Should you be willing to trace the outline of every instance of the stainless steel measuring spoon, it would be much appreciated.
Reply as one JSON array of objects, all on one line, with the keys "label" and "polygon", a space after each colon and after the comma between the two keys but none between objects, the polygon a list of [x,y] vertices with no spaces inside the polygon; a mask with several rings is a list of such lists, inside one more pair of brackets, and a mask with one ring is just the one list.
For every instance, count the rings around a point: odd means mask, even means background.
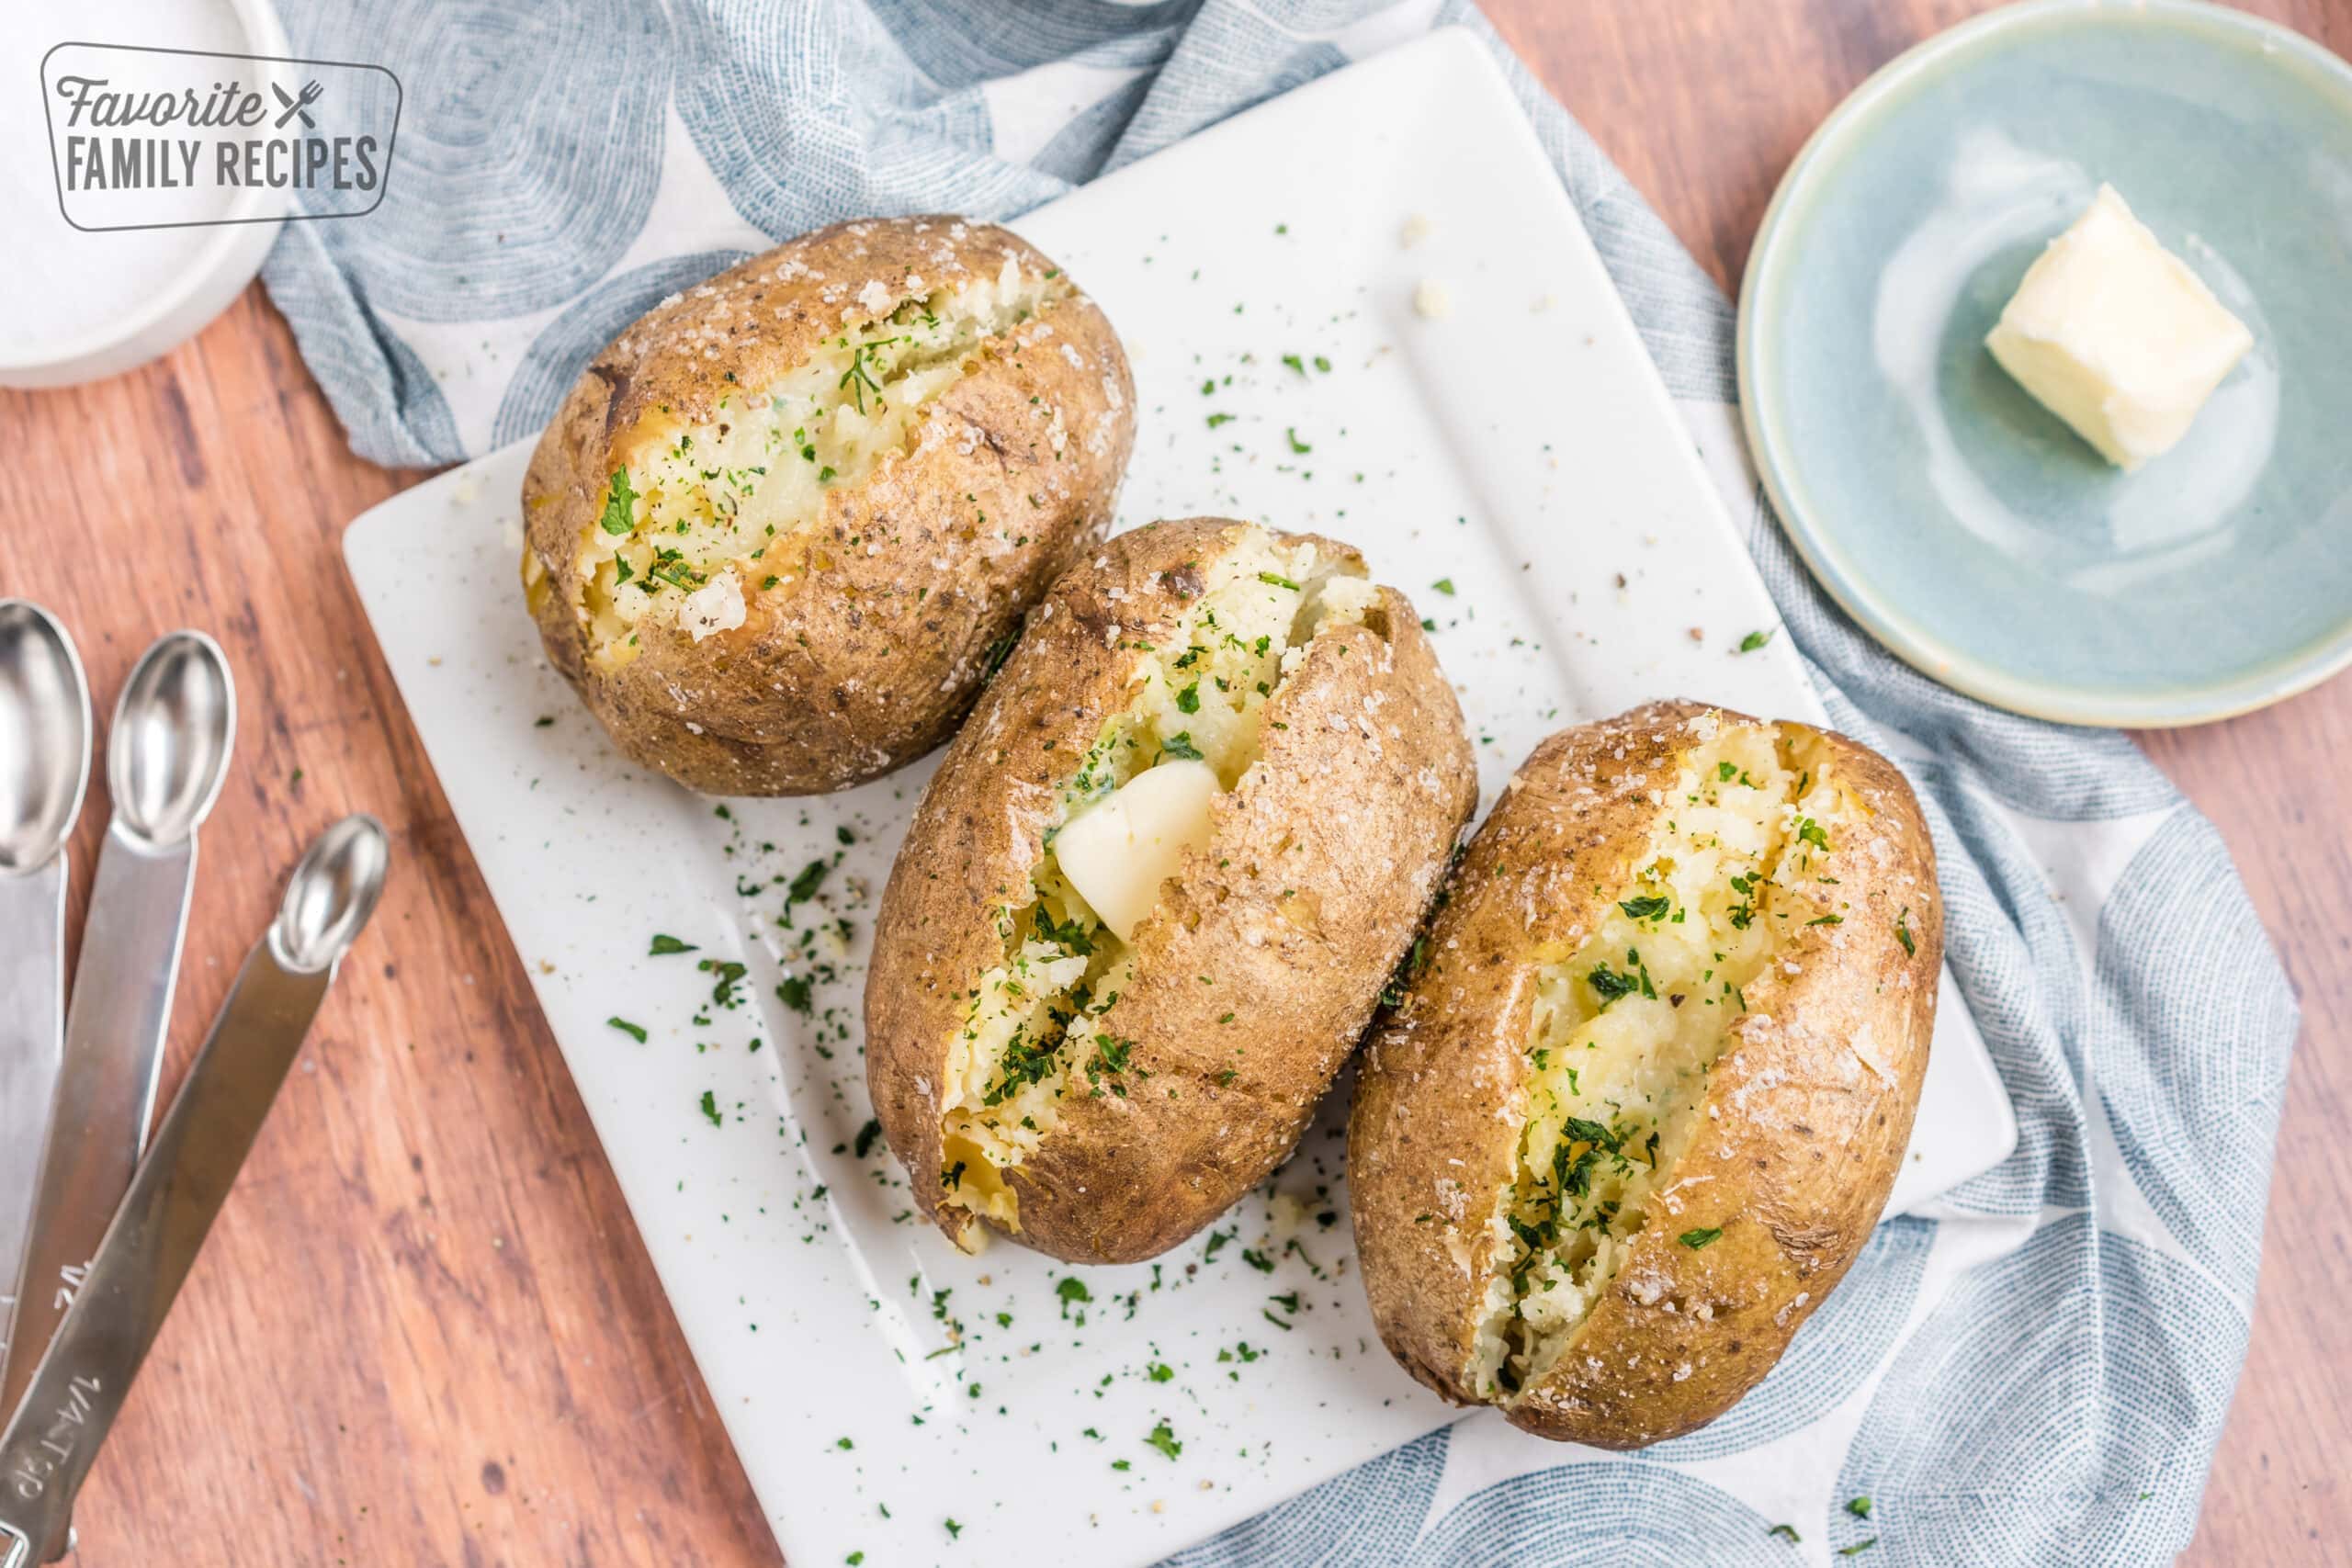
[{"label": "stainless steel measuring spoon", "polygon": [[342,958],[374,910],[388,868],[389,840],[375,818],[354,815],[315,840],[292,874],[274,925],[250,953],[153,1143],[30,1382],[28,1396],[0,1433],[0,1568],[52,1561],[65,1551],[72,1504],[292,1064]]},{"label": "stainless steel measuring spoon", "polygon": [[9,1350],[0,1372],[0,1413],[14,1409],[89,1259],[129,1185],[146,1138],[175,981],[196,857],[196,829],[219,794],[233,739],[235,708],[232,681],[219,646],[202,633],[182,630],[157,640],[134,667],[118,705],[108,741],[107,774],[114,813],[96,865],[17,1288],[17,1309]]},{"label": "stainless steel measuring spoon", "polygon": [[21,599],[0,600],[0,1359],[5,1359],[34,1184],[62,1048],[64,926],[68,858],[65,847],[86,790],[94,728],[86,681],[71,637],[47,610]]}]

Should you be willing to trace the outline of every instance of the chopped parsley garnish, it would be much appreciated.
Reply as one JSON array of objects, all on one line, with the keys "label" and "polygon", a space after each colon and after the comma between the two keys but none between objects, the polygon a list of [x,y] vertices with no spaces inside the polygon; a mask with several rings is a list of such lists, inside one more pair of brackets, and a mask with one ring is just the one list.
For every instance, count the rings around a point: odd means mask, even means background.
[{"label": "chopped parsley garnish", "polygon": [[1628,918],[1637,920],[1655,919],[1664,917],[1671,908],[1670,899],[1664,895],[1641,897],[1620,902],[1619,906]]},{"label": "chopped parsley garnish", "polygon": [[1605,961],[1596,964],[1588,976],[1588,982],[1604,1007],[1624,996],[1639,991],[1643,987],[1640,979],[1634,976],[1613,972]]},{"label": "chopped parsley garnish", "polygon": [[1047,909],[1041,904],[1035,908],[1035,919],[1039,938],[1043,941],[1058,946],[1073,956],[1089,956],[1095,951],[1091,928],[1079,917],[1073,914],[1067,922],[1057,923]]},{"label": "chopped parsley garnish", "polygon": [[854,390],[856,409],[862,415],[866,412],[863,395],[869,389],[875,392],[879,405],[883,388],[873,377],[867,364],[867,355],[874,345],[862,344],[855,348],[851,367],[841,377],[837,386]]},{"label": "chopped parsley garnish", "polygon": [[[1590,1174],[1605,1156],[1621,1156],[1623,1140],[1610,1128],[1593,1121],[1571,1116],[1564,1121],[1562,1141],[1555,1146],[1553,1160],[1554,1186],[1560,1194],[1580,1198],[1589,1195]],[[1547,1219],[1536,1227],[1522,1227],[1516,1219],[1510,1223],[1533,1251],[1551,1242],[1552,1219]]]},{"label": "chopped parsley garnish", "polygon": [[995,1107],[1030,1085],[1041,1082],[1052,1069],[1062,1038],[1058,1035],[1034,1038],[1025,1025],[1016,1029],[1008,1043],[1000,1066],[1000,1078],[984,1093],[983,1105]]},{"label": "chopped parsley garnish", "polygon": [[1895,934],[1908,955],[1916,957],[1917,952],[1915,942],[1906,923],[1907,905],[1899,912],[1895,925]]},{"label": "chopped parsley garnish", "polygon": [[814,897],[831,868],[827,861],[816,860],[808,863],[796,875],[787,889],[787,897],[792,903],[806,902]]},{"label": "chopped parsley garnish", "polygon": [[1618,1147],[1620,1142],[1605,1125],[1587,1119],[1570,1116],[1565,1119],[1564,1130],[1571,1140],[1603,1146],[1612,1151]]},{"label": "chopped parsley garnish", "polygon": [[1801,1538],[1792,1526],[1784,1523],[1772,1526],[1767,1532],[1768,1537],[1781,1537],[1792,1543],[1800,1543]]},{"label": "chopped parsley garnish", "polygon": [[1309,453],[1313,450],[1311,444],[1300,440],[1296,434],[1295,427],[1286,427],[1285,433],[1290,449],[1294,454],[1302,455]]},{"label": "chopped parsley garnish", "polygon": [[1175,700],[1179,711],[1188,714],[1198,713],[1200,705],[1198,682],[1196,681],[1179,691]]},{"label": "chopped parsley garnish", "polygon": [[1193,742],[1188,730],[1165,739],[1162,744],[1161,757],[1186,760],[1204,760],[1204,755]]},{"label": "chopped parsley garnish", "polygon": [[1871,1537],[1852,1545],[1838,1549],[1838,1554],[1842,1557],[1853,1557],[1877,1544],[1877,1537]]},{"label": "chopped parsley garnish", "polygon": [[1718,1240],[1724,1233],[1720,1227],[1696,1228],[1682,1233],[1678,1238],[1679,1244],[1693,1250],[1702,1249]]},{"label": "chopped parsley garnish", "polygon": [[723,1125],[722,1116],[716,1103],[714,1091],[707,1089],[700,1096],[699,1108],[703,1115],[716,1127]]},{"label": "chopped parsley garnish", "polygon": [[609,1026],[629,1035],[641,1044],[649,1038],[645,1027],[614,1015],[606,1021]]},{"label": "chopped parsley garnish", "polygon": [[648,955],[666,955],[688,953],[697,950],[695,944],[687,943],[673,936],[658,933],[652,937]]},{"label": "chopped parsley garnish", "polygon": [[856,1134],[853,1146],[854,1156],[862,1160],[868,1156],[881,1134],[882,1129],[878,1120],[869,1119]]},{"label": "chopped parsley garnish", "polygon": [[1455,595],[1456,592],[1455,586],[1451,579],[1448,577],[1436,580],[1430,585],[1434,591],[1450,597]]},{"label": "chopped parsley garnish", "polygon": [[1736,651],[1741,654],[1756,651],[1767,645],[1773,634],[1770,629],[1751,631],[1743,637]]},{"label": "chopped parsley garnish", "polygon": [[1182,1452],[1182,1443],[1174,1438],[1171,1427],[1163,1420],[1155,1425],[1143,1440],[1172,1461]]},{"label": "chopped parsley garnish", "polygon": [[736,999],[734,988],[747,972],[744,964],[737,962],[705,959],[698,962],[697,968],[717,977],[712,997],[713,1003],[723,1008],[733,1008]]},{"label": "chopped parsley garnish", "polygon": [[1301,584],[1286,577],[1272,571],[1261,571],[1258,575],[1259,581],[1267,584],[1294,592],[1300,591]]},{"label": "chopped parsley garnish", "polygon": [[[1094,1036],[1095,1055],[1085,1063],[1085,1073],[1090,1081],[1099,1084],[1105,1074],[1115,1077],[1129,1071],[1129,1056],[1134,1045],[1133,1041],[1104,1034]],[[1125,1085],[1114,1082],[1112,1091],[1124,1099],[1127,1092]]]},{"label": "chopped parsley garnish", "polygon": [[612,472],[605,505],[600,518],[600,525],[605,533],[617,536],[628,535],[634,527],[633,504],[638,498],[631,486],[628,470],[624,467]]},{"label": "chopped parsley garnish", "polygon": [[1815,820],[1808,817],[1799,819],[1794,834],[1800,840],[1813,845],[1826,852],[1831,847],[1825,831]]},{"label": "chopped parsley garnish", "polygon": [[1844,1506],[1847,1512],[1858,1518],[1868,1519],[1871,1516],[1872,1501],[1869,1495],[1865,1495],[1849,1499]]}]

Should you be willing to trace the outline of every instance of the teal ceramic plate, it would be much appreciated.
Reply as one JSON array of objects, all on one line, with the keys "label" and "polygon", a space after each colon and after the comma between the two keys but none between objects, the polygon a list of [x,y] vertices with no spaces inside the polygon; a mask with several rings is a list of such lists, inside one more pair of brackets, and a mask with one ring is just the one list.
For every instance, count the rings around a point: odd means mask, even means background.
[{"label": "teal ceramic plate", "polygon": [[[2220,7],[2167,0],[2125,5],[2045,0],[2005,8],[1945,33],[1894,61],[1853,94],[1803,150],[1768,210],[1742,290],[1738,346],[1744,418],[1764,481],[1792,539],[1826,591],[1900,658],[1954,688],[2021,713],[2089,725],[2168,726],[2210,720],[2278,701],[2352,662],[2352,67],[2298,35]],[[2080,212],[2103,180],[2252,328],[2256,343],[2176,449],[2128,476],[2111,468],[1994,364],[1982,343],[2034,255]]]}]

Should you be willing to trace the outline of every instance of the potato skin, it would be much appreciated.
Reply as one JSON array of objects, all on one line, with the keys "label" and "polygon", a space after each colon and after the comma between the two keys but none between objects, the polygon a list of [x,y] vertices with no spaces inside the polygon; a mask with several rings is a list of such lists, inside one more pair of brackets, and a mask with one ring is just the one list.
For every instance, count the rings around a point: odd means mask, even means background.
[{"label": "potato skin", "polygon": [[[1021,1241],[1069,1262],[1125,1263],[1161,1254],[1215,1219],[1285,1157],[1370,1019],[1476,804],[1476,767],[1456,701],[1405,596],[1383,587],[1380,626],[1340,626],[1319,636],[1265,706],[1261,761],[1216,805],[1212,841],[1189,858],[1136,935],[1134,976],[1099,1027],[1134,1041],[1128,1096],[1065,1095],[1057,1125],[1008,1179],[1018,1198]],[[1108,718],[1131,700],[1132,642],[1170,636],[1202,581],[1197,567],[1245,536],[1245,525],[1216,518],[1157,524],[1116,537],[1057,583],[946,757],[916,813],[883,897],[866,995],[868,1081],[878,1116],[924,1213],[959,1240],[975,1216],[940,1202],[942,1066],[978,980],[1004,951],[991,912],[1023,899],[1063,785]]]},{"label": "potato skin", "polygon": [[[1745,987],[1747,1007],[1710,1078],[1700,1133],[1655,1189],[1659,1209],[1564,1354],[1504,1409],[1513,1424],[1543,1436],[1609,1448],[1635,1448],[1689,1432],[1723,1414],[1768,1372],[1871,1235],[1905,1153],[1928,1060],[1943,937],[1932,847],[1910,786],[1884,758],[1837,735],[1783,724],[1826,739],[1845,780],[1872,814],[1867,832],[1847,829],[1824,861],[1847,908],[1841,925],[1795,930],[1766,973]],[[1471,1375],[1482,1292],[1498,1245],[1486,1224],[1513,1172],[1527,1099],[1527,1046],[1539,969],[1598,925],[1611,892],[1627,886],[1667,802],[1651,798],[1712,716],[1740,723],[1744,716],[1688,703],[1662,703],[1552,736],[1533,751],[1468,848],[1430,935],[1430,960],[1368,1043],[1351,1119],[1349,1182],[1363,1280],[1383,1341],[1415,1378],[1454,1403],[1478,1403]],[[1702,1250],[1679,1246],[1678,1235],[1708,1227],[1723,1234]]]},{"label": "potato skin", "polygon": [[[772,383],[851,320],[880,316],[921,292],[998,271],[1008,254],[1042,272],[1054,265],[1009,231],[945,215],[840,223],[777,246],[663,302],[616,339],[590,365],[541,438],[521,494],[527,549],[542,580],[526,595],[549,658],[629,757],[697,791],[733,795],[802,795],[837,790],[888,772],[944,742],[978,691],[989,660],[1053,579],[1107,530],[1133,439],[1133,385],[1125,354],[1106,318],[1082,293],[1059,300],[1006,335],[1019,348],[993,354],[926,406],[906,451],[885,458],[865,482],[827,491],[821,517],[772,548],[763,565],[786,581],[769,590],[746,581],[744,624],[697,641],[673,625],[648,633],[640,655],[614,672],[592,665],[579,613],[581,539],[601,513],[610,479],[654,423],[716,419],[721,399]],[[1010,521],[1010,539],[974,518]]]}]

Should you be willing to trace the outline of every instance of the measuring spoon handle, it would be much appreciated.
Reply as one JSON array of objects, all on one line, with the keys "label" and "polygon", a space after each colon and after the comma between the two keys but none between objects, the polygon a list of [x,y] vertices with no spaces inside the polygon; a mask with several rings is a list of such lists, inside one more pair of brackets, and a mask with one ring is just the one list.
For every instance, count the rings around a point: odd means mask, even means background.
[{"label": "measuring spoon handle", "polygon": [[178,969],[195,863],[195,840],[162,847],[146,844],[116,822],[101,845],[65,1028],[64,1042],[25,1235],[8,1353],[0,1366],[0,1413],[17,1403],[85,1266],[127,1190],[146,1142]]},{"label": "measuring spoon handle", "polygon": [[64,988],[63,964],[67,856],[63,851],[32,872],[0,876],[0,1362],[5,1362],[15,1303],[14,1292],[31,1218],[32,1199],[62,1054]]},{"label": "measuring spoon handle", "polygon": [[318,836],[293,872],[273,927],[249,954],[93,1257],[90,1269],[32,1374],[26,1397],[0,1429],[0,1568],[53,1560],[65,1551],[73,1503],[275,1100],[340,963],[379,903],[389,863],[389,836],[373,818],[355,814]]},{"label": "measuring spoon handle", "polygon": [[281,966],[266,938],[247,958],[211,1032],[163,1121],[118,1213],[0,1440],[0,1568],[16,1568],[62,1553],[74,1500],[254,1141],[333,978],[332,967],[301,974]]}]

